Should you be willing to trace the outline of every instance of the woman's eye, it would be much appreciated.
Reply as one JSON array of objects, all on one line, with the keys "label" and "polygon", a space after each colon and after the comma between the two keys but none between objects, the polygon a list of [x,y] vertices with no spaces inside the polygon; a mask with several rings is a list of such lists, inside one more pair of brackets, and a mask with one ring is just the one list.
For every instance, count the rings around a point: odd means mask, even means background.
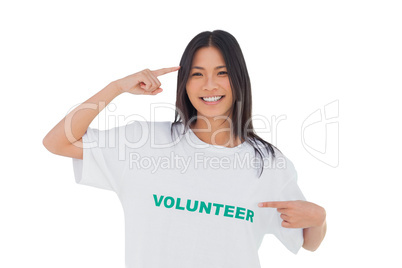
[{"label": "woman's eye", "polygon": [[[192,76],[196,76],[203,75],[201,73],[193,73]],[[227,72],[226,71],[222,71],[217,74],[227,74]]]}]

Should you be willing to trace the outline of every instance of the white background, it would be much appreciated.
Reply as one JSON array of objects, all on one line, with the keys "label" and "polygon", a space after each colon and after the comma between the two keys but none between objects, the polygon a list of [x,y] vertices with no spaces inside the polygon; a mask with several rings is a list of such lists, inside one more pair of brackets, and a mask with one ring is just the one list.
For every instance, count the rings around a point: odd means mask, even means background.
[{"label": "white background", "polygon": [[[399,1],[142,1],[39,1],[2,1],[0,6],[1,44],[0,75],[2,91],[1,116],[2,165],[0,196],[1,216],[0,227],[0,267],[124,267],[124,231],[123,210],[116,195],[112,192],[75,184],[71,158],[50,154],[42,144],[42,139],[72,108],[88,99],[112,81],[147,68],[154,69],[177,66],[188,42],[198,33],[208,30],[222,29],[234,35],[243,50],[252,84],[253,100],[253,114],[266,116],[287,116],[277,126],[274,141],[270,133],[258,133],[283,151],[293,162],[298,172],[299,185],[308,200],[324,207],[327,212],[328,232],[318,251],[310,252],[302,249],[294,256],[274,236],[266,236],[259,251],[262,267],[377,267],[400,267],[401,218],[399,204],[401,172],[401,113],[399,93],[402,89],[401,16],[402,10]],[[112,114],[128,116],[137,113],[150,120],[150,104],[160,102],[175,103],[177,72],[160,77],[164,91],[156,96],[138,96],[125,93],[112,100],[117,108]],[[338,114],[327,129],[325,120],[306,131],[302,141],[303,122],[314,112],[333,102],[338,103]],[[321,149],[334,165],[323,162],[306,147],[307,142],[312,148]],[[173,120],[174,110],[155,115],[158,121]],[[90,125],[102,127],[98,118],[105,120],[106,108]],[[333,149],[325,151],[325,144]]]}]

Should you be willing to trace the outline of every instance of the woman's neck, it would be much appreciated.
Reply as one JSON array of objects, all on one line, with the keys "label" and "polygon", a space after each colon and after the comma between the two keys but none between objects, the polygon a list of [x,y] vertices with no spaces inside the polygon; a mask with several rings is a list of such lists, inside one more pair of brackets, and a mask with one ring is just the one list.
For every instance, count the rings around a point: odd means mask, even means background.
[{"label": "woman's neck", "polygon": [[195,123],[191,124],[190,127],[198,138],[204,142],[210,144],[223,146],[231,148],[240,145],[242,142],[239,137],[234,141],[234,135],[231,134],[231,130],[230,121],[226,120],[224,123],[224,119],[220,120],[207,119],[210,121],[206,122],[203,118],[202,120],[198,119]]}]

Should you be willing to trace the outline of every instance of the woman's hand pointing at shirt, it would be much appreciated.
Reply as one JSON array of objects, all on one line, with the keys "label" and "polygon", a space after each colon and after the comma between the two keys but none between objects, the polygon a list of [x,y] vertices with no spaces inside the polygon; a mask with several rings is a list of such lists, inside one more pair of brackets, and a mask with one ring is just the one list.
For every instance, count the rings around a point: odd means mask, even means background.
[{"label": "woman's hand pointing at shirt", "polygon": [[160,89],[161,83],[157,77],[165,74],[179,70],[180,66],[175,67],[164,68],[152,71],[149,69],[145,69],[141,71],[117,80],[115,82],[121,93],[128,92],[137,95],[156,95],[164,90]]},{"label": "woman's hand pointing at shirt", "polygon": [[282,226],[288,228],[305,228],[317,226],[321,225],[324,221],[326,216],[325,209],[311,202],[300,200],[294,201],[284,201],[264,202],[260,203],[258,207],[266,207],[277,208],[278,213],[281,213],[280,217],[283,219]]},{"label": "woman's hand pointing at shirt", "polygon": [[315,251],[318,248],[325,236],[327,227],[326,220],[326,212],[324,208],[316,204],[307,201],[299,200],[293,201],[282,201],[262,202],[258,204],[259,207],[264,208],[276,208],[283,220],[281,226],[287,228],[303,228],[303,233],[304,241],[303,248],[311,251]]}]

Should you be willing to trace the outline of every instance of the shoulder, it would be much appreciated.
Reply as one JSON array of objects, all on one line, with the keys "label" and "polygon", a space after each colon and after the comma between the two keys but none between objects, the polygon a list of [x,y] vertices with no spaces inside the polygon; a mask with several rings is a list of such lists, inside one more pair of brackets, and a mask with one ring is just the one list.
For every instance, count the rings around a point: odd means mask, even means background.
[{"label": "shoulder", "polygon": [[145,133],[152,133],[156,132],[163,133],[170,131],[170,127],[172,123],[171,121],[158,121],[138,120],[133,120],[128,123],[119,127],[119,128],[123,129]]},{"label": "shoulder", "polygon": [[138,120],[133,123],[133,131],[140,135],[144,138],[146,137],[151,139],[154,144],[170,144],[174,140],[175,134],[180,133],[180,124],[171,124],[174,122],[168,121],[156,121]]},{"label": "shoulder", "polygon": [[[268,174],[272,177],[280,178],[281,182],[285,183],[293,179],[297,174],[293,161],[281,150],[276,147],[272,146],[274,153],[274,157],[272,153],[268,156],[264,155],[264,171],[266,168]],[[265,153],[266,155],[266,150]]]},{"label": "shoulder", "polygon": [[264,159],[268,159],[273,160],[277,159],[286,160],[288,159],[280,149],[279,149],[274,145],[264,140],[265,144],[260,140],[256,139],[254,140],[250,140],[250,142],[249,142],[254,148],[259,150],[262,155]]},{"label": "shoulder", "polygon": [[121,141],[133,143],[146,143],[151,142],[152,139],[154,143],[159,143],[171,140],[171,128],[172,122],[168,121],[159,121],[137,120],[131,120],[130,122],[113,127],[106,130],[101,130],[88,128],[88,133],[94,135],[100,136],[102,135],[108,137],[109,139],[113,137],[117,138]]}]

